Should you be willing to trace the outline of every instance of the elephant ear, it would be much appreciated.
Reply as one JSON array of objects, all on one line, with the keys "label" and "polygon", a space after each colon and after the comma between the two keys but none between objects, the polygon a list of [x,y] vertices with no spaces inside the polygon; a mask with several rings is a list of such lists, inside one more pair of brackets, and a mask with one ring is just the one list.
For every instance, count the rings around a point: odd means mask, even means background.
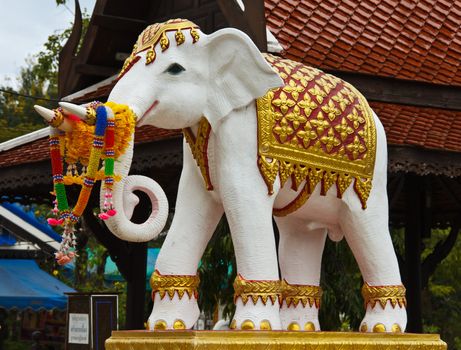
[{"label": "elephant ear", "polygon": [[245,106],[255,99],[265,95],[269,89],[283,86],[283,81],[265,60],[258,49],[247,35],[240,31],[232,28],[226,28],[209,35],[206,45],[209,57],[209,79],[207,109],[205,114],[213,129],[216,130],[222,118],[226,117],[231,111]]}]

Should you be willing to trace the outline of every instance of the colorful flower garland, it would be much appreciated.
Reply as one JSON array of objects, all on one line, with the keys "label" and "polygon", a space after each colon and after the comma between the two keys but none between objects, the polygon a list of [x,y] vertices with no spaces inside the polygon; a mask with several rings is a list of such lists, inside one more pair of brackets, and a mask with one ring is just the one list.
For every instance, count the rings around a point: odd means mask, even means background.
[{"label": "colorful flower garland", "polygon": [[[93,109],[92,115],[96,115],[93,122],[94,135],[89,157],[84,157],[85,147],[78,149],[67,149],[69,154],[67,175],[63,176],[63,160],[65,156],[66,146],[60,143],[62,139],[66,140],[69,136],[61,134],[57,129],[53,129],[49,140],[55,199],[53,212],[56,218],[49,218],[48,223],[53,226],[64,225],[63,237],[60,249],[56,256],[57,262],[61,265],[70,262],[75,256],[75,247],[76,243],[75,226],[86,207],[95,181],[100,178],[98,170],[101,159],[104,158],[104,185],[105,195],[104,206],[99,216],[103,221],[117,214],[112,201],[112,190],[114,182],[117,178],[114,173],[114,167],[115,157],[123,154],[134,130],[135,114],[126,106],[109,103],[105,106],[99,103],[94,103],[87,108]],[[65,185],[70,176],[73,181],[69,183],[81,183],[82,187],[76,204],[72,210],[69,206],[66,193]],[[122,146],[115,151],[115,139],[116,119],[118,119],[121,128],[125,129],[121,135],[129,133],[129,137],[122,142]],[[76,176],[77,168],[75,162],[79,159],[87,164],[82,163],[82,176]],[[113,110],[115,116],[108,116],[106,106]],[[79,128],[88,129],[88,124]],[[72,143],[67,142],[70,147]],[[83,181],[79,180],[83,176]]]}]

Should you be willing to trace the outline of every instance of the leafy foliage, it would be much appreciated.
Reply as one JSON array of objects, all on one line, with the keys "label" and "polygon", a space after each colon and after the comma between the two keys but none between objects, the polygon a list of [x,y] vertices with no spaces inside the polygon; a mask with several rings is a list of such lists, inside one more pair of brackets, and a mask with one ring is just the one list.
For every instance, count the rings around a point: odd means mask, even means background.
[{"label": "leafy foliage", "polygon": [[[448,257],[442,261],[430,279],[428,289],[423,291],[423,315],[424,331],[432,333],[440,333],[443,340],[448,343],[448,348],[454,350],[461,350],[461,245],[461,240],[458,238],[457,242]],[[448,236],[449,230],[433,230],[431,238],[425,241],[426,248],[422,255],[427,255],[440,240],[444,239]]]},{"label": "leafy foliage", "polygon": [[233,315],[235,308],[233,301],[233,282],[236,276],[236,263],[232,240],[230,234],[230,230],[225,215],[218,225],[216,230],[205,251],[199,269],[199,273],[201,281],[199,293],[200,297],[199,304],[202,311],[209,317],[214,313],[218,305],[224,306],[223,316],[229,318]]},{"label": "leafy foliage", "polygon": [[321,285],[324,292],[322,299],[322,305],[320,309],[319,318],[323,330],[333,331],[346,330],[357,330],[364,315],[363,302],[360,291],[363,282],[360,272],[350,249],[345,240],[337,243],[331,241],[327,239],[323,256],[321,280]]}]

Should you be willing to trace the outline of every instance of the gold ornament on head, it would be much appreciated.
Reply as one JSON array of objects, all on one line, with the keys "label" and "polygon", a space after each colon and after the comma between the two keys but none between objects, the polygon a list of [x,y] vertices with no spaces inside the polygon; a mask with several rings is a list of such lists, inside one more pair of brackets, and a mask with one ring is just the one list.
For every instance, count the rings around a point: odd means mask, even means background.
[{"label": "gold ornament on head", "polygon": [[375,286],[371,286],[365,283],[362,288],[362,295],[364,299],[365,309],[369,303],[373,309],[378,302],[384,310],[388,300],[394,309],[397,304],[398,304],[400,308],[406,307],[406,299],[405,295],[406,291],[405,287],[401,285]]},{"label": "gold ornament on head", "polygon": [[181,30],[178,29],[175,34],[175,39],[178,46],[184,43],[185,41],[185,37]]},{"label": "gold ornament on head", "polygon": [[200,36],[198,32],[193,28],[190,31],[190,35],[191,35],[193,39],[193,43],[195,43],[199,40]]},{"label": "gold ornament on head", "polygon": [[135,44],[133,48],[132,52],[128,58],[126,59],[120,72],[118,76],[118,80],[119,79],[136,63],[140,58],[141,57],[136,55],[137,49],[137,45]]},{"label": "gold ornament on head", "polygon": [[118,77],[119,80],[140,58],[139,53],[147,50],[146,55],[146,60],[145,64],[148,65],[155,61],[156,57],[155,47],[157,43],[160,43],[161,50],[162,52],[168,49],[170,45],[170,42],[166,32],[175,31],[175,40],[178,46],[185,42],[185,36],[182,31],[190,29],[190,34],[192,38],[192,42],[196,43],[200,37],[198,31],[199,27],[194,23],[190,21],[182,19],[174,19],[161,23],[156,23],[149,26],[140,34],[131,54],[126,60]]},{"label": "gold ornament on head", "polygon": [[[146,50],[151,49],[159,42],[163,52],[169,47],[169,40],[166,34],[171,31],[175,31],[175,38],[177,45],[184,43],[185,37],[182,31],[187,29],[191,29],[191,35],[195,44],[199,37],[197,30],[195,30],[200,28],[194,23],[190,21],[182,19],[174,19],[162,23],[158,23],[148,26],[139,36],[136,45],[136,49],[132,55],[136,55]],[[192,30],[196,34],[192,35]]]},{"label": "gold ornament on head", "polygon": [[165,32],[163,32],[160,41],[160,45],[163,53],[167,48],[168,50],[169,45],[169,41],[168,37],[167,37]]},{"label": "gold ornament on head", "polygon": [[155,60],[156,56],[155,50],[153,45],[147,50],[146,55],[146,62],[145,64],[147,65],[151,63]]}]

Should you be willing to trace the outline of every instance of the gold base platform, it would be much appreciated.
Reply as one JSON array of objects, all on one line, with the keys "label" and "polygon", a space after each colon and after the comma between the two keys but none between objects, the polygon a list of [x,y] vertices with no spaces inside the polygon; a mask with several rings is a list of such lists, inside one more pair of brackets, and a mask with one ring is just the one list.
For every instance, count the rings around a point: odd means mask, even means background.
[{"label": "gold base platform", "polygon": [[344,332],[315,332],[263,331],[131,331],[113,331],[111,337],[106,342],[106,350],[191,350],[200,349],[213,350],[217,349],[224,350],[244,349],[253,350],[289,350],[318,350],[322,349],[333,350],[337,349],[346,350],[389,350],[393,349],[404,350],[443,350],[447,348],[446,343],[441,340],[438,334],[379,334]]}]

